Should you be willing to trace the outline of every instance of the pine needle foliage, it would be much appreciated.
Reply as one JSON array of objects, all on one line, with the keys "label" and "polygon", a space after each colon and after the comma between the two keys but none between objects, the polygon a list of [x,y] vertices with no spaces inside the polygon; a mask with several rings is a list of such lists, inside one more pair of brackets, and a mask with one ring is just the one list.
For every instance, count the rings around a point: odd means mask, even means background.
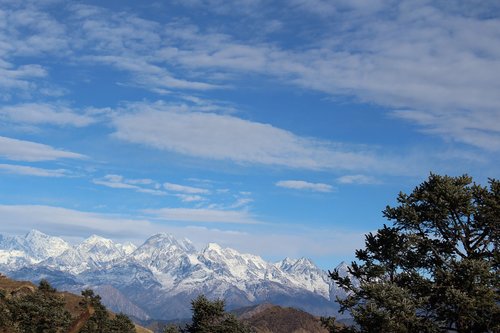
[{"label": "pine needle foliage", "polygon": [[395,207],[387,206],[383,214],[393,225],[385,225],[375,233],[366,235],[365,248],[356,251],[357,262],[353,262],[349,270],[352,278],[340,276],[338,271],[329,272],[332,279],[350,293],[346,299],[339,299],[341,311],[351,313],[356,323],[354,327],[342,328],[325,318],[324,322],[331,332],[468,332],[500,332],[499,236],[500,232],[500,184],[498,180],[490,179],[487,187],[476,184],[468,175],[454,177],[431,174],[427,180],[415,188],[411,194],[400,193]]}]

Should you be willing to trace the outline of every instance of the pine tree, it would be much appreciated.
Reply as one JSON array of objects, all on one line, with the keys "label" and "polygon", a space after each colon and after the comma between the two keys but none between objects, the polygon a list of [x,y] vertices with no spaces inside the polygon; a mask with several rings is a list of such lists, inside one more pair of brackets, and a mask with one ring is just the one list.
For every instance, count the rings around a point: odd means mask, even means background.
[{"label": "pine tree", "polygon": [[181,329],[176,325],[172,324],[168,324],[168,325],[164,327],[163,332],[164,333],[181,333]]},{"label": "pine tree", "polygon": [[82,290],[83,299],[79,305],[85,309],[93,309],[93,314],[87,321],[79,333],[135,333],[136,331],[135,326],[131,320],[124,314],[117,314],[112,320],[105,306],[101,302],[101,297],[97,295],[90,289]]},{"label": "pine tree", "polygon": [[500,332],[499,240],[500,230],[500,181],[489,179],[489,188],[476,185],[469,176],[451,177],[431,174],[428,180],[424,182],[409,195],[400,193],[397,207],[387,207],[384,211],[384,216],[394,223],[391,227],[384,226],[375,234],[367,234],[364,249],[355,252],[359,263],[353,262],[350,271],[354,279],[341,277],[337,271],[330,272],[330,277],[351,294],[345,300],[339,300],[342,311],[348,311],[357,323],[356,327],[340,329],[334,326],[330,327],[330,332]]},{"label": "pine tree", "polygon": [[135,333],[136,331],[135,326],[128,316],[125,315],[121,313],[116,315],[114,319],[112,319],[109,325],[109,333]]},{"label": "pine tree", "polygon": [[47,281],[42,280],[37,290],[33,293],[29,293],[18,298],[14,298],[9,301],[9,306],[12,317],[13,326],[23,333],[52,333],[65,332],[71,322],[71,316],[68,311],[64,308],[65,303],[64,299],[56,294],[56,289],[52,288]]},{"label": "pine tree", "polygon": [[249,333],[252,331],[242,323],[238,321],[234,315],[225,312],[225,302],[219,299],[212,301],[208,300],[205,296],[201,295],[192,301],[192,311],[193,309],[192,323],[186,327],[185,332],[190,333]]}]

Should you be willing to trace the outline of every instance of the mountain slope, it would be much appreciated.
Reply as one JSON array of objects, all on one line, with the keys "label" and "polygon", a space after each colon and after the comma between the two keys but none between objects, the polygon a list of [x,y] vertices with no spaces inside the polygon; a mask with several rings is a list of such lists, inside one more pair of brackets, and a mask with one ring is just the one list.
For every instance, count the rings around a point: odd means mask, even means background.
[{"label": "mountain slope", "polygon": [[[64,308],[70,313],[72,322],[68,332],[78,332],[79,328],[83,327],[85,323],[90,317],[91,313],[86,313],[81,305],[80,306],[83,298],[72,293],[66,292],[57,292],[56,294],[64,300]],[[9,299],[23,296],[24,295],[33,293],[38,289],[33,283],[26,281],[17,281],[0,274],[0,291],[5,299]],[[135,325],[137,333],[152,333],[151,331],[139,325]],[[0,326],[0,330],[5,333],[17,332],[17,330],[11,330],[6,327],[4,331]],[[114,317],[114,313],[110,313],[110,317]],[[1,298],[0,302],[4,300]]]},{"label": "mountain slope", "polygon": [[[118,244],[108,239],[94,235],[73,247],[59,238],[46,235],[37,231],[33,231],[22,237],[0,236],[0,271],[8,272],[14,277],[37,282],[43,278],[49,278],[56,287],[77,292],[88,287],[104,289],[103,302],[116,311],[122,311],[143,319],[147,317],[169,319],[190,317],[190,300],[203,293],[210,298],[224,298],[229,309],[269,302],[279,305],[297,307],[318,315],[331,315],[337,312],[336,296],[344,296],[343,292],[329,279],[327,272],[320,269],[309,259],[285,259],[277,263],[270,263],[256,255],[240,253],[234,249],[224,248],[212,242],[198,252],[191,242],[185,239],[179,240],[169,234],[158,234],[151,237],[138,247]],[[347,274],[347,267],[344,263],[338,266],[342,274]]]},{"label": "mountain slope", "polygon": [[328,330],[321,326],[320,319],[306,312],[293,308],[276,306],[271,304],[263,304],[258,306],[244,309],[240,309],[237,313],[239,319],[246,323],[250,326],[255,329],[256,333],[328,333]]}]

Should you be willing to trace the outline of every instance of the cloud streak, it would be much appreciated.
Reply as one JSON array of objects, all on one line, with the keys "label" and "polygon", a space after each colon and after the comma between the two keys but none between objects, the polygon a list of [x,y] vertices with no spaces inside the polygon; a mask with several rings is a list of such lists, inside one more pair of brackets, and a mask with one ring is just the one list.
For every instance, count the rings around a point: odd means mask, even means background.
[{"label": "cloud streak", "polygon": [[57,178],[62,177],[69,177],[73,174],[69,170],[63,169],[49,169],[39,168],[30,166],[7,164],[0,164],[0,172],[3,172],[13,174],[30,176],[45,177],[53,177]]},{"label": "cloud streak", "polygon": [[232,210],[209,209],[205,208],[163,208],[159,209],[151,209],[143,211],[155,218],[167,221],[198,223],[212,223],[235,224],[259,224],[263,223],[256,220],[246,211]]},{"label": "cloud streak", "polygon": [[210,191],[206,189],[188,186],[177,184],[167,182],[163,184],[163,187],[168,190],[174,192],[179,192],[187,194],[208,194],[211,192]]},{"label": "cloud streak", "polygon": [[100,179],[92,179],[94,184],[116,189],[130,189],[140,193],[163,196],[168,194],[164,191],[160,190],[156,188],[148,188],[143,186],[148,185],[154,185],[154,182],[148,179],[125,179],[122,175],[109,174]]},{"label": "cloud streak", "polygon": [[322,183],[313,183],[301,180],[283,180],[275,183],[275,185],[279,187],[297,190],[304,190],[316,192],[321,192],[326,193],[331,192],[335,189],[331,185]]},{"label": "cloud streak", "polygon": [[62,126],[68,126],[83,127],[93,123],[97,120],[87,114],[76,112],[68,107],[61,105],[42,103],[26,103],[24,104],[12,105],[0,107],[0,120],[16,123],[27,124],[50,124]]},{"label": "cloud streak", "polygon": [[129,105],[125,112],[121,112],[113,120],[115,131],[111,136],[125,141],[145,145],[164,151],[178,153],[195,157],[218,160],[228,160],[243,164],[255,164],[316,170],[325,169],[365,169],[394,171],[400,167],[389,159],[362,149],[298,136],[288,131],[263,123],[254,122],[229,115],[205,112],[194,112],[182,107],[159,103],[138,103]]},{"label": "cloud streak", "polygon": [[370,176],[358,174],[354,175],[345,175],[337,178],[337,181],[342,184],[365,184],[363,185],[372,184],[379,184],[380,182],[375,178],[371,176]]},{"label": "cloud streak", "polygon": [[77,153],[56,149],[48,145],[29,141],[21,140],[0,136],[0,155],[8,159],[18,161],[26,161],[30,162],[47,161],[61,159],[65,158],[70,159],[83,159],[87,157]]},{"label": "cloud streak", "polygon": [[[4,24],[0,28],[0,86],[28,91],[40,89],[39,80],[48,77],[47,68],[39,64],[14,65],[12,59],[16,57],[45,55],[64,56],[72,61],[92,66],[105,64],[130,75],[130,84],[163,94],[176,90],[206,90],[231,87],[235,81],[249,75],[281,82],[305,89],[319,91],[331,96],[349,96],[361,101],[375,103],[397,111],[391,113],[396,118],[416,124],[425,134],[436,135],[448,140],[492,151],[499,151],[500,123],[499,71],[500,65],[500,18],[485,13],[498,11],[498,6],[491,1],[479,6],[432,3],[428,1],[409,1],[389,2],[358,0],[351,1],[293,0],[284,7],[282,21],[298,11],[329,18],[309,26],[306,19],[299,26],[316,31],[314,40],[304,36],[304,48],[288,48],[272,39],[248,40],[221,25],[217,30],[173,20],[160,23],[126,11],[115,12],[96,6],[73,4],[65,8],[71,21],[57,19],[37,6],[8,6],[0,12]],[[253,23],[263,25],[274,20],[259,1],[244,1],[236,7],[249,8],[262,14],[252,16]],[[208,6],[216,12],[237,15],[242,12],[216,0]],[[206,6],[196,0],[184,5]],[[57,120],[74,124],[77,120]]]}]

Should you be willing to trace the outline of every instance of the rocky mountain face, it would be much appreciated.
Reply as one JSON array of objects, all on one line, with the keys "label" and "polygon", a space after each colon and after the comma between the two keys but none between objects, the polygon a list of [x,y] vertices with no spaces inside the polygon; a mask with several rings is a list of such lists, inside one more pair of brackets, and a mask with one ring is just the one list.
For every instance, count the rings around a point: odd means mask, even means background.
[{"label": "rocky mountain face", "polygon": [[[270,263],[258,256],[242,253],[210,242],[202,251],[198,251],[188,239],[179,240],[168,234],[156,234],[137,247],[132,244],[118,244],[95,234],[80,244],[72,246],[60,238],[46,235],[35,230],[22,237],[0,236],[0,271],[14,278],[35,281],[45,278],[58,288],[75,292],[87,288],[93,288],[102,296],[103,303],[115,311],[126,313],[139,319],[158,318],[165,319],[186,318],[190,316],[190,301],[198,295],[203,294],[210,298],[224,298],[229,309],[268,303],[299,308],[317,315],[337,315],[336,297],[345,295],[328,277],[327,273],[306,258],[294,259],[287,258],[277,263]],[[342,274],[347,274],[347,265],[341,263],[338,267]]]}]

